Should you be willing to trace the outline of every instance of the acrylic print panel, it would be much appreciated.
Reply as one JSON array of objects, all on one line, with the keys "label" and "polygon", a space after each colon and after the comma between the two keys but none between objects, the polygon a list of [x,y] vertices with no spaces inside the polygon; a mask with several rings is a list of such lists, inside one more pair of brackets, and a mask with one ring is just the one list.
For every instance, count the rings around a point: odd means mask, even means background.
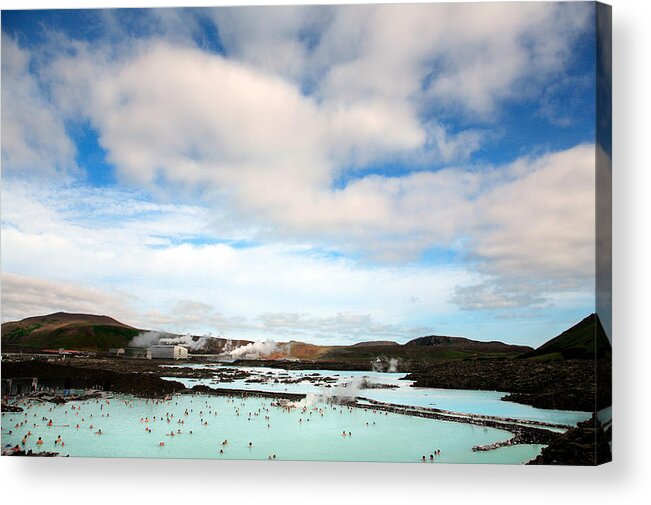
[{"label": "acrylic print panel", "polygon": [[409,462],[596,465],[611,458],[610,7],[590,2],[514,3],[8,11],[2,12],[2,453],[8,455]]}]

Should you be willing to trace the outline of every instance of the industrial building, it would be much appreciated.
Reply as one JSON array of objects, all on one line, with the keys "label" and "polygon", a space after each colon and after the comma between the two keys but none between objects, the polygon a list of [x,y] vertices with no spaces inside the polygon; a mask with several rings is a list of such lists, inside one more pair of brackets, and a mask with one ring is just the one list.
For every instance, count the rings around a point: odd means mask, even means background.
[{"label": "industrial building", "polygon": [[152,354],[150,349],[135,347],[127,347],[124,352],[125,357],[135,359],[152,359]]},{"label": "industrial building", "polygon": [[182,359],[188,359],[188,349],[184,347],[176,345],[154,345],[147,349],[151,352],[151,358],[156,359],[173,359],[177,360]]},{"label": "industrial building", "polygon": [[152,359],[152,354],[150,349],[135,347],[129,347],[125,348],[112,348],[108,350],[108,356],[112,357],[138,359]]},{"label": "industrial building", "polygon": [[30,377],[28,378],[22,378],[2,379],[2,393],[1,391],[2,396],[12,396],[24,394],[36,391],[38,386],[38,379]]}]

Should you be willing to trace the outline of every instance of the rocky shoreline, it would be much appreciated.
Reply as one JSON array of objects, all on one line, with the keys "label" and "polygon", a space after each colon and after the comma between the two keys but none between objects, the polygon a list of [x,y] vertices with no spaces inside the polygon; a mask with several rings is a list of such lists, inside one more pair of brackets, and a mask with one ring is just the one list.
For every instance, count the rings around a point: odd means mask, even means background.
[{"label": "rocky shoreline", "polygon": [[590,420],[578,423],[577,427],[571,429],[552,440],[542,449],[541,454],[527,464],[532,465],[561,465],[592,466],[601,464],[612,460],[612,453],[610,443],[612,439],[612,432],[611,428],[604,430],[594,415]]},{"label": "rocky shoreline", "polygon": [[[597,363],[592,360],[573,360],[539,361],[512,359],[479,359],[477,360],[451,360],[438,362],[418,367],[404,378],[414,381],[414,386],[451,389],[493,390],[508,393],[503,399],[542,408],[594,412],[596,403],[597,410],[611,405],[610,368],[609,362]],[[600,377],[598,391],[595,385]]]},{"label": "rocky shoreline", "polygon": [[24,361],[20,362],[7,362],[2,364],[2,378],[36,377],[41,385],[48,387],[57,387],[63,389],[98,389],[119,393],[132,394],[144,397],[161,397],[184,390],[185,386],[179,382],[164,380],[159,376],[152,373],[121,373],[101,368],[91,368],[74,366],[70,364],[62,364],[37,361]]}]

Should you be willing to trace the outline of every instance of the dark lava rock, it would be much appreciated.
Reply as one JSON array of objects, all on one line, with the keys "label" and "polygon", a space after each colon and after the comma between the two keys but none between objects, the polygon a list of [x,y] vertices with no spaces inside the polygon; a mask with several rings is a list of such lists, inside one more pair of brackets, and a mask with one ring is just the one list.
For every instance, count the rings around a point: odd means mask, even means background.
[{"label": "dark lava rock", "polygon": [[593,466],[608,462],[612,460],[610,444],[611,430],[604,431],[594,415],[589,421],[579,423],[577,427],[569,430],[552,441],[542,450],[540,455],[527,464],[533,465],[564,465]]},{"label": "dark lava rock", "polygon": [[420,365],[404,379],[415,381],[415,386],[424,387],[503,391],[511,394],[504,396],[505,400],[528,404],[536,407],[566,410],[594,411],[596,401],[598,410],[611,405],[610,384],[610,362],[598,363],[588,360],[571,360],[545,361],[502,359],[479,359],[475,360],[449,360]]},{"label": "dark lava rock", "polygon": [[1,406],[1,411],[4,412],[23,412],[23,408],[19,407],[19,406],[2,403]]},{"label": "dark lava rock", "polygon": [[64,365],[38,361],[24,361],[3,363],[2,370],[3,378],[34,377],[38,378],[41,385],[66,389],[89,388],[99,388],[103,390],[149,397],[160,397],[186,389],[181,383],[164,380],[155,375],[147,373],[121,373],[100,368],[78,367],[67,364]]}]

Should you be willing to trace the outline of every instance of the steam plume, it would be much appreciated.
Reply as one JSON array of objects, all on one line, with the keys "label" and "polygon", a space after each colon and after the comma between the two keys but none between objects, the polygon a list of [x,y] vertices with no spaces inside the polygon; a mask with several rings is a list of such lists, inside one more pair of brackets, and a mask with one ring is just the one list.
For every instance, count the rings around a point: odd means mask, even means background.
[{"label": "steam plume", "polygon": [[148,332],[143,332],[133,338],[129,343],[129,347],[148,347],[154,345],[181,345],[188,348],[189,350],[196,351],[204,348],[209,337],[194,337],[190,335],[176,335],[168,333],[153,331],[146,331]]},{"label": "steam plume", "polygon": [[277,343],[270,340],[264,342],[260,341],[253,342],[230,351],[229,356],[233,359],[257,359],[268,356],[275,352],[279,347]]}]

